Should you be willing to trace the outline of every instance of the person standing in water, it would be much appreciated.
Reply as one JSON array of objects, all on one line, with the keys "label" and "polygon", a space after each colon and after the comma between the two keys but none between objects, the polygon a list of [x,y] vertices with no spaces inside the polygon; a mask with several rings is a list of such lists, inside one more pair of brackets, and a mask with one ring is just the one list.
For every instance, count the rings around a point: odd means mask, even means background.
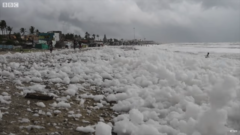
[{"label": "person standing in water", "polygon": [[209,51],[205,57],[206,58],[210,57],[209,56]]}]

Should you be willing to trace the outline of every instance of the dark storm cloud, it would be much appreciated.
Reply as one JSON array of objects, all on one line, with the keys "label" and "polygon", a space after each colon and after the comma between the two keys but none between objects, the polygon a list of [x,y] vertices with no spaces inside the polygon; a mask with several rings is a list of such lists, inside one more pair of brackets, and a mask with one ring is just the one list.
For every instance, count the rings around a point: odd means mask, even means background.
[{"label": "dark storm cloud", "polygon": [[[92,34],[98,34],[102,38],[105,33],[110,38],[118,38],[130,39],[134,38],[134,32],[133,28],[135,27],[135,37],[143,39],[143,38],[150,39],[161,42],[196,42],[239,41],[240,33],[239,27],[240,23],[240,12],[238,7],[240,4],[239,0],[71,0],[67,1],[63,0],[39,0],[35,1],[31,0],[13,0],[19,2],[20,7],[17,9],[8,9],[0,8],[0,20],[6,20],[9,26],[13,26],[15,31],[17,31],[22,27],[29,29],[30,26],[33,26],[44,32],[52,30],[61,30],[65,33],[72,33],[84,35],[86,31]],[[1,4],[4,0],[0,0]]]}]

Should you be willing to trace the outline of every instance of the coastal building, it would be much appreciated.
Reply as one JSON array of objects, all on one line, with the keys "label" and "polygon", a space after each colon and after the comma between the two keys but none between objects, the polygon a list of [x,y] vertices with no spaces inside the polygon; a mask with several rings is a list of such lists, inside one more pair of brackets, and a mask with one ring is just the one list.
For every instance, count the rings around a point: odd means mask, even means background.
[{"label": "coastal building", "polygon": [[52,41],[54,48],[56,44],[56,43],[61,40],[62,36],[62,32],[60,31],[50,31],[46,32],[49,33],[53,34],[53,37]]},{"label": "coastal building", "polygon": [[60,42],[61,36],[61,31],[50,31],[46,33],[38,33],[38,37],[37,35],[36,40],[38,39],[38,43],[41,44],[47,44],[48,41],[52,41],[53,46],[54,48],[56,44],[59,40]]},{"label": "coastal building", "polygon": [[39,38],[38,43],[43,44],[47,44],[48,41],[52,41],[53,39],[54,33],[38,33],[38,40]]},{"label": "coastal building", "polygon": [[72,48],[73,46],[73,41],[71,40],[68,40],[64,41],[64,46],[67,48]]}]

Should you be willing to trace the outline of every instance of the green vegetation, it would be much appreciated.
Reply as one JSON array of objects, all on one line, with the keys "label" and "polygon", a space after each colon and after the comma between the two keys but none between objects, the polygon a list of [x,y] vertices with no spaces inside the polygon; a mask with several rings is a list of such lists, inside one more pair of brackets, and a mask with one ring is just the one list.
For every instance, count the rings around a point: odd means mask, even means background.
[{"label": "green vegetation", "polygon": [[[34,41],[34,35],[38,35],[40,33],[38,29],[37,30],[34,26],[30,26],[29,31],[26,31],[26,29],[22,27],[23,28],[20,28],[19,32],[15,32],[13,31],[13,27],[8,26],[5,20],[1,20],[0,23],[0,30],[1,34],[0,37],[0,41],[1,45],[4,41],[4,45],[6,42],[6,45],[23,45],[28,41],[29,43],[29,41],[33,43]],[[99,35],[97,34],[91,34],[87,32],[86,31],[85,36],[77,35],[72,33],[62,34],[60,38],[62,40],[60,41],[67,40],[78,40],[82,39],[91,40],[99,40]],[[113,39],[109,40],[107,39],[105,33],[103,39],[104,43],[109,42],[109,41],[113,42],[113,40]],[[114,41],[118,41],[116,40],[114,40]],[[101,38],[100,40],[102,40]],[[12,33],[14,34],[11,34]],[[26,34],[27,33],[29,34]]]},{"label": "green vegetation", "polygon": [[89,39],[90,37],[90,35],[87,31],[85,34],[85,39]]},{"label": "green vegetation", "polygon": [[16,48],[18,49],[13,49],[13,52],[26,52],[24,53],[32,52],[34,50],[28,49]]},{"label": "green vegetation", "polygon": [[7,27],[7,31],[9,31],[9,39],[12,38],[10,37],[11,33],[11,32],[13,28],[9,26]]},{"label": "green vegetation", "polygon": [[32,25],[29,30],[29,34],[33,35],[35,33],[35,29]]},{"label": "green vegetation", "polygon": [[107,42],[107,38],[105,33],[104,35],[103,42],[106,43]]},{"label": "green vegetation", "polygon": [[24,36],[26,31],[25,28],[21,28],[20,31],[20,33]]},{"label": "green vegetation", "polygon": [[7,40],[5,44],[8,45],[15,45],[15,42],[12,40]]},{"label": "green vegetation", "polygon": [[7,25],[5,20],[1,20],[0,24],[0,28],[2,32],[2,35],[4,35],[4,29],[6,32]]}]

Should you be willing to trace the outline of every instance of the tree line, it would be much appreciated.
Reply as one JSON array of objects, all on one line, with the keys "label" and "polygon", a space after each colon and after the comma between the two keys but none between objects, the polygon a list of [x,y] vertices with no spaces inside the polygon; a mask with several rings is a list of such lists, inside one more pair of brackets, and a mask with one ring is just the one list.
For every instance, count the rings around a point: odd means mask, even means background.
[{"label": "tree line", "polygon": [[[94,40],[99,40],[100,42],[99,35],[97,34],[93,34],[91,35],[90,33],[86,32],[84,37],[81,37],[81,35],[77,35],[72,33],[62,34],[62,37],[60,38],[72,40],[77,39]],[[33,36],[38,34],[39,32],[40,34],[39,30],[32,26],[29,29],[29,31],[26,30],[25,28],[20,28],[19,32],[12,34],[15,35],[18,41],[24,42],[26,40],[22,40],[21,36],[25,36],[26,33],[29,32],[30,37],[32,42],[34,41]],[[9,40],[11,40],[11,37],[10,37],[12,30],[13,32],[13,27],[7,25],[6,21],[5,20],[1,20],[0,23],[0,27],[2,34],[2,36],[7,37],[8,37]],[[104,36],[102,40],[105,44],[107,42],[111,43],[115,42],[119,42],[119,40],[117,39],[111,39],[113,38],[107,39],[106,34],[104,34]],[[1,36],[0,39],[1,41]]]},{"label": "tree line", "polygon": [[[11,37],[10,37],[12,30],[13,32],[13,27],[7,25],[6,21],[5,20],[1,20],[0,23],[0,27],[2,34],[2,38],[3,36],[7,38],[9,39],[7,40],[11,40]],[[15,35],[17,39],[17,40],[22,41],[23,41],[21,37],[21,36],[25,36],[25,33],[28,31],[24,28],[20,28],[19,32],[15,33],[15,31],[13,35]],[[33,41],[33,35],[37,35],[39,32],[39,30],[38,29],[34,29],[36,28],[32,26],[29,28],[29,34]]]}]

